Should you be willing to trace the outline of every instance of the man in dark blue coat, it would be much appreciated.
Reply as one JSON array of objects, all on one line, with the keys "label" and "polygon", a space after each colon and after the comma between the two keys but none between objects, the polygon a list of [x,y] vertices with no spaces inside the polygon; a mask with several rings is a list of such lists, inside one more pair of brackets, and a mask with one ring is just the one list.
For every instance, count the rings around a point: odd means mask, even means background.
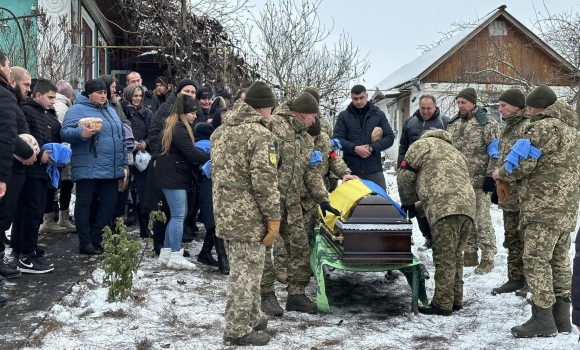
[{"label": "man in dark blue coat", "polygon": [[[398,152],[398,166],[400,167],[401,163],[404,159],[406,153],[411,144],[418,140],[422,132],[426,130],[439,129],[446,130],[449,122],[449,117],[442,115],[439,108],[436,104],[436,99],[431,95],[426,94],[421,96],[419,103],[419,109],[404,122],[402,130]],[[432,245],[431,242],[431,232],[429,224],[426,217],[420,217],[416,217],[420,229],[425,239],[424,247],[430,249]]]},{"label": "man in dark blue coat", "polygon": [[[347,108],[339,114],[334,129],[333,138],[338,138],[342,145],[343,157],[352,174],[362,179],[373,181],[385,190],[386,188],[381,159],[381,152],[392,146],[394,141],[394,134],[383,111],[373,105],[368,99],[368,94],[365,87],[361,85],[355,85],[351,90],[351,102]],[[382,139],[371,143],[371,135],[376,126],[382,129]]]}]

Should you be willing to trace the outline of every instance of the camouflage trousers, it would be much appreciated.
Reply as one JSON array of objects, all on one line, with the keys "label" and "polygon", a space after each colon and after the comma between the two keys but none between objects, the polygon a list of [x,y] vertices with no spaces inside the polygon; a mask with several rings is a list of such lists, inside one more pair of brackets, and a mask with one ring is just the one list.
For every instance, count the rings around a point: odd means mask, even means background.
[{"label": "camouflage trousers", "polygon": [[433,260],[435,267],[435,291],[431,303],[439,308],[447,310],[451,310],[453,305],[462,305],[463,301],[463,250],[464,250],[474,222],[468,216],[460,215],[453,215],[441,219],[431,226],[432,240]]},{"label": "camouflage trousers", "polygon": [[508,249],[508,256],[507,260],[508,270],[508,280],[513,281],[525,281],[524,268],[522,257],[524,248],[523,235],[519,228],[519,219],[520,215],[518,210],[517,212],[503,210],[503,214],[505,238],[503,245],[504,248]]},{"label": "camouflage trousers", "polygon": [[495,231],[494,233],[491,221],[490,209],[491,203],[490,198],[490,194],[486,194],[481,188],[473,188],[476,196],[476,215],[475,220],[476,224],[473,228],[468,240],[465,252],[470,253],[477,252],[479,248],[481,251],[481,260],[489,260],[493,261],[497,252]]},{"label": "camouflage trousers", "polygon": [[[274,267],[277,274],[283,273],[287,272],[287,252],[290,250],[288,241],[281,240],[277,240],[273,247],[274,263]],[[304,228],[308,238],[309,246],[311,248],[314,236],[314,230],[318,222],[319,216],[317,206],[307,211],[303,211],[303,216]]]},{"label": "camouflage trousers", "polygon": [[571,296],[571,284],[572,274],[568,252],[571,244],[570,233],[561,231],[556,227],[540,223],[531,222],[523,229],[524,235],[524,244],[523,259],[525,276],[532,294],[532,300],[535,305],[542,308],[546,308],[552,306],[555,302],[557,297],[561,297],[568,300]]},{"label": "camouflage trousers", "polygon": [[260,323],[262,317],[261,308],[261,302],[260,285],[263,268],[265,246],[260,242],[243,242],[228,240],[224,241],[230,267],[230,272],[228,281],[226,307],[225,310],[225,327],[224,336],[229,337],[238,338],[250,333],[254,327]]},{"label": "camouflage trousers", "polygon": [[[287,258],[288,287],[287,288],[289,294],[304,294],[306,286],[309,284],[311,275],[310,260],[310,244],[304,228],[302,220],[296,222],[288,225],[284,217],[281,223],[279,236],[274,245],[279,244],[283,242],[282,247],[286,247],[288,253]],[[264,268],[262,277],[261,288],[261,293],[269,293],[274,292],[274,282],[276,278],[276,272],[273,265],[271,255],[271,250],[268,248],[263,256],[264,260]]]}]

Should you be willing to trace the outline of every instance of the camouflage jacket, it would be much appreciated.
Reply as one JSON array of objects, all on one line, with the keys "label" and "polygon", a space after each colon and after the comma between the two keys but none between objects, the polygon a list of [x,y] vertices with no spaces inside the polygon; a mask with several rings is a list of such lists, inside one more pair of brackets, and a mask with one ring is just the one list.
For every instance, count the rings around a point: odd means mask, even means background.
[{"label": "camouflage jacket", "polygon": [[231,240],[257,242],[262,240],[266,234],[266,219],[280,219],[280,195],[278,191],[277,172],[277,157],[276,138],[269,130],[268,121],[247,104],[239,99],[227,113],[226,122],[216,129],[211,136],[211,148],[214,212],[216,224],[216,235],[222,238]]},{"label": "camouflage jacket", "polygon": [[500,133],[499,128],[499,124],[491,117],[486,115],[487,111],[480,106],[478,106],[466,116],[462,116],[458,114],[452,118],[449,122],[447,131],[452,134],[453,142],[453,146],[463,154],[467,159],[471,183],[474,188],[482,188],[484,179],[491,176],[494,170],[498,168],[500,164],[499,159],[493,159],[488,156],[487,147],[493,140],[499,138]]},{"label": "camouflage jacket", "polygon": [[[318,170],[321,175],[325,176],[330,172],[336,173],[341,180],[343,176],[351,173],[345,162],[342,159],[331,145],[329,136],[323,131],[314,142],[314,149],[320,151],[322,155],[322,162],[317,165]],[[318,204],[311,197],[306,189],[305,184],[302,188],[301,201],[303,209],[307,211],[313,208]]]},{"label": "camouflage jacket", "polygon": [[469,181],[469,174],[467,161],[464,155],[457,151],[452,144],[452,135],[443,130],[430,130],[423,133],[417,141],[411,144],[399,169],[397,179],[399,195],[403,205],[411,205],[419,200],[431,226],[439,220],[452,215],[466,215],[473,220],[475,216],[476,201],[474,190]]},{"label": "camouflage jacket", "polygon": [[309,166],[311,155],[314,149],[314,144],[312,138],[307,132],[307,127],[292,114],[288,103],[283,103],[276,108],[270,118],[271,131],[277,138],[279,159],[278,170],[278,187],[280,194],[280,203],[282,216],[289,225],[302,219],[302,210],[300,201],[301,195],[301,190],[303,183],[317,205],[328,200],[328,194],[318,167]]},{"label": "camouflage jacket", "polygon": [[319,115],[318,114],[318,118],[320,119],[321,129],[321,131],[327,134],[328,135],[332,135],[331,125],[330,124],[325,118]]},{"label": "camouflage jacket", "polygon": [[[505,118],[507,125],[502,129],[499,144],[499,152],[501,164],[503,164],[504,160],[517,140],[523,138],[527,130],[527,127],[530,121],[530,117],[526,115],[526,109],[521,110],[515,115],[509,118]],[[510,182],[510,196],[506,204],[499,204],[499,208],[508,211],[519,211],[519,199],[517,189],[517,182]]]},{"label": "camouflage jacket", "polygon": [[580,196],[580,137],[576,129],[578,125],[578,116],[572,107],[562,101],[558,101],[542,111],[532,116],[525,138],[530,140],[531,144],[541,151],[541,156],[535,161],[531,156],[524,160],[520,160],[518,166],[512,173],[508,173],[504,166],[499,169],[500,177],[509,181],[521,180],[518,187],[520,202],[520,225],[525,225],[531,222],[536,222],[554,226],[560,231],[572,232],[575,228]]}]

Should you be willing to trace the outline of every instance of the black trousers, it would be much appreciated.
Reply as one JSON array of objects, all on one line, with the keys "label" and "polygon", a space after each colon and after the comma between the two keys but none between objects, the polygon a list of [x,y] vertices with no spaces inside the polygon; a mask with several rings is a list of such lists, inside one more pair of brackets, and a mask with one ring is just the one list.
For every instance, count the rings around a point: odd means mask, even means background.
[{"label": "black trousers", "polygon": [[[100,246],[102,242],[103,228],[111,223],[117,202],[118,186],[118,179],[87,179],[85,180],[80,180],[76,182],[77,190],[76,189],[75,222],[80,246],[84,246],[91,243]],[[91,204],[95,192],[98,199],[98,208],[94,225],[91,226],[90,220]]]},{"label": "black trousers", "polygon": [[368,180],[373,182],[382,188],[386,191],[386,183],[383,172],[375,172],[377,173],[357,174],[353,174],[364,180]]},{"label": "black trousers", "polygon": [[417,216],[416,218],[418,223],[419,228],[422,233],[423,237],[430,240],[432,239],[432,236],[430,226],[428,221],[426,217],[421,217]]},{"label": "black trousers", "polygon": [[[10,227],[14,218],[21,190],[26,180],[25,173],[13,172],[12,173],[6,185],[7,189],[4,197],[0,201],[0,234],[4,237],[5,233]],[[4,244],[0,244],[0,252],[4,252],[5,248]]]},{"label": "black trousers", "polygon": [[74,184],[72,181],[68,180],[61,180],[60,187],[61,185],[59,200],[59,209],[61,210],[65,210],[69,209],[69,207],[72,195],[72,191]]},{"label": "black trousers", "polygon": [[[141,214],[149,214],[149,210],[145,209],[148,207],[143,205],[145,201],[147,189],[147,182],[149,169],[152,165],[150,164],[142,173],[136,167],[132,166],[130,170],[133,177],[133,185],[136,189],[137,194],[140,205]],[[133,197],[133,203],[136,203],[136,199]]]},{"label": "black trousers", "polygon": [[19,197],[14,218],[12,225],[11,246],[16,253],[26,255],[35,252],[37,248],[39,228],[43,218],[48,186],[48,180],[31,178],[26,178]]}]

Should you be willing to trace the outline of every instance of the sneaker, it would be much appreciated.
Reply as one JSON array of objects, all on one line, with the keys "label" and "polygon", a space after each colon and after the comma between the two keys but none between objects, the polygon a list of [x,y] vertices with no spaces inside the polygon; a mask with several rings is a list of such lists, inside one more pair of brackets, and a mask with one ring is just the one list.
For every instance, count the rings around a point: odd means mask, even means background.
[{"label": "sneaker", "polygon": [[41,260],[37,259],[33,254],[28,254],[26,255],[22,255],[19,259],[18,268],[22,273],[41,274],[50,272],[54,270],[54,267],[46,264]]}]

